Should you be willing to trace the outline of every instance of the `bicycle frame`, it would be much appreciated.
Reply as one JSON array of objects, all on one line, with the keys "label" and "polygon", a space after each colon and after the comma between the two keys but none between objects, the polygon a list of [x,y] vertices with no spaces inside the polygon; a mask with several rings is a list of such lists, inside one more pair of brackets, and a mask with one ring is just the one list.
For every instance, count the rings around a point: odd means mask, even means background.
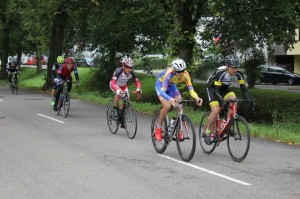
[{"label": "bicycle frame", "polygon": [[221,119],[219,115],[216,121],[216,132],[218,133],[220,140],[218,141],[222,141],[224,140],[223,138],[226,133],[227,135],[228,129],[232,120],[237,117],[237,103],[240,102],[249,102],[253,103],[252,101],[248,100],[244,100],[236,98],[232,100],[229,100],[229,107],[227,111],[225,111],[225,114],[227,114],[225,117],[227,118],[226,123]]},{"label": "bicycle frame", "polygon": [[[177,139],[173,138],[175,133],[176,133],[176,131],[178,127],[179,124],[179,127],[182,127],[183,122],[182,121],[182,117],[181,117],[183,114],[183,103],[188,103],[195,102],[195,100],[179,100],[178,103],[178,110],[175,122],[174,121],[174,125],[173,128],[171,132],[170,133],[168,129],[169,136],[168,134],[169,138],[169,141],[174,140],[174,141]],[[171,124],[170,118],[169,118],[168,114],[166,115],[167,127],[169,128]],[[172,110],[171,108],[170,112]]]}]

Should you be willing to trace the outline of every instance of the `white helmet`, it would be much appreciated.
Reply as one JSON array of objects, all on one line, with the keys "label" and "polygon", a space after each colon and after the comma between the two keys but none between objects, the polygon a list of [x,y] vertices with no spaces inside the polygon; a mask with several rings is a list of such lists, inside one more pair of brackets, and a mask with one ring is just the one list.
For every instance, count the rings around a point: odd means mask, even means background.
[{"label": "white helmet", "polygon": [[134,63],[132,59],[128,57],[124,57],[121,62],[123,66],[130,67],[131,69],[134,65]]},{"label": "white helmet", "polygon": [[185,61],[179,58],[177,58],[173,60],[171,64],[172,69],[175,71],[184,71],[186,69],[186,65]]}]

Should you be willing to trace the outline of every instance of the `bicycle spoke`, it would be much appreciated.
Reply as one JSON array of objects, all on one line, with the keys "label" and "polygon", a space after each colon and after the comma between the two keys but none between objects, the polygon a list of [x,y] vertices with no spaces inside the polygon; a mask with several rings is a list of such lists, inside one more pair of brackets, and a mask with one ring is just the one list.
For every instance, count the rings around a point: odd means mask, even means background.
[{"label": "bicycle spoke", "polygon": [[206,136],[205,132],[206,130],[206,126],[208,122],[208,120],[210,113],[208,112],[209,113],[205,113],[202,117],[201,122],[200,120],[199,133],[199,139],[200,145],[203,151],[208,154],[212,153],[216,147],[216,143],[214,142],[209,145],[205,143],[204,138]]},{"label": "bicycle spoke", "polygon": [[250,131],[248,125],[246,121],[243,117],[239,116],[230,124],[230,126],[228,131],[227,142],[228,150],[230,155],[233,160],[239,162],[245,159],[249,150],[250,144]]},{"label": "bicycle spoke", "polygon": [[164,138],[160,141],[156,140],[155,135],[155,129],[157,125],[158,121],[158,119],[160,111],[156,111],[153,116],[152,120],[151,129],[151,139],[154,147],[157,152],[158,153],[163,154],[166,149],[168,145],[169,142],[168,139],[165,139],[167,135],[167,121],[168,120],[164,119],[162,127],[163,133],[162,131],[163,137]]},{"label": "bicycle spoke", "polygon": [[129,138],[133,139],[135,137],[137,129],[137,119],[135,111],[133,106],[129,103],[125,110],[124,117],[124,123],[126,130],[126,132]]},{"label": "bicycle spoke", "polygon": [[114,106],[113,101],[110,101],[107,106],[107,122],[109,129],[112,134],[115,134],[117,131],[119,127],[118,118],[115,118],[113,115],[113,110]]},{"label": "bicycle spoke", "polygon": [[188,162],[189,161],[193,158],[195,152],[196,142],[196,135],[193,123],[191,122],[190,118],[185,115],[183,115],[181,116],[182,120],[182,127],[180,123],[177,125],[176,134],[176,141],[179,154],[182,159],[183,160]]}]

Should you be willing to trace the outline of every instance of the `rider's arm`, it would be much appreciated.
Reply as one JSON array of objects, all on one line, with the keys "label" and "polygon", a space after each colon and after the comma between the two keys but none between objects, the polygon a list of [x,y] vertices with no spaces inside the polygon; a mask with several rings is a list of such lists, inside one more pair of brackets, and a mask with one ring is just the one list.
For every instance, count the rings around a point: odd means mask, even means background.
[{"label": "rider's arm", "polygon": [[169,82],[174,75],[174,74],[171,69],[167,69],[166,71],[165,69],[165,73],[162,80],[162,85],[160,91],[161,96],[167,100],[169,101],[169,100],[173,98],[167,94],[166,91],[168,87],[169,83]]},{"label": "rider's arm", "polygon": [[123,71],[124,70],[120,67],[116,69],[113,74],[112,78],[110,82],[111,88],[115,91],[121,88],[117,85],[117,81],[120,75],[121,75]]},{"label": "rider's arm", "polygon": [[131,75],[132,73],[132,78],[134,82],[136,85],[136,89],[141,89],[141,84],[135,72],[135,71],[132,70]]},{"label": "rider's arm", "polygon": [[252,99],[250,97],[250,95],[246,86],[245,85],[245,80],[244,80],[242,72],[239,71],[237,75],[239,86],[240,84],[241,91],[244,98],[244,99],[248,100]]},{"label": "rider's arm", "polygon": [[51,76],[53,82],[55,77],[56,79],[57,71],[58,67],[59,67],[58,63],[54,63],[54,65],[52,67],[52,71]]},{"label": "rider's arm", "polygon": [[74,64],[74,71],[75,77],[77,82],[79,82],[79,77],[78,73],[77,66],[78,65]]},{"label": "rider's arm", "polygon": [[198,94],[194,91],[191,80],[191,78],[188,72],[186,70],[183,75],[183,77],[185,80],[186,85],[189,91],[190,96],[194,99],[198,99],[199,98]]}]

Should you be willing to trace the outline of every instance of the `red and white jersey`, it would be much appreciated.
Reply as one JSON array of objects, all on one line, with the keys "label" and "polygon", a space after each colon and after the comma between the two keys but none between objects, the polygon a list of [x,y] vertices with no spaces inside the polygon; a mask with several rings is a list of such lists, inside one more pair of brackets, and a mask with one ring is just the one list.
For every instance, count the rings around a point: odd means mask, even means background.
[{"label": "red and white jersey", "polygon": [[130,74],[126,74],[123,69],[124,68],[120,67],[115,70],[115,71],[110,82],[110,87],[115,91],[119,87],[123,90],[125,90],[127,88],[127,84],[128,80],[132,78],[135,83],[137,88],[140,89],[141,85],[133,69]]}]

